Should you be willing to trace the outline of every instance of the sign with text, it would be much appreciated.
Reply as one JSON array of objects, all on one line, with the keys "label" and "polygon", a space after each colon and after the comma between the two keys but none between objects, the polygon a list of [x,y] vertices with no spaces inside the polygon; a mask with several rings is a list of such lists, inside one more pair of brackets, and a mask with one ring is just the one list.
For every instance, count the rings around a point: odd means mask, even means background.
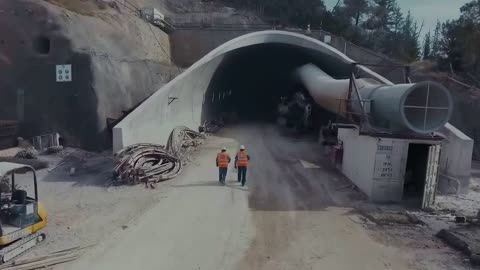
[{"label": "sign with text", "polygon": [[72,68],[70,64],[66,65],[56,65],[56,81],[59,82],[71,82],[72,80]]},{"label": "sign with text", "polygon": [[375,160],[374,179],[389,180],[393,178],[393,165],[392,158],[393,150],[393,146],[390,142],[390,144],[377,144],[377,151],[375,156]]}]

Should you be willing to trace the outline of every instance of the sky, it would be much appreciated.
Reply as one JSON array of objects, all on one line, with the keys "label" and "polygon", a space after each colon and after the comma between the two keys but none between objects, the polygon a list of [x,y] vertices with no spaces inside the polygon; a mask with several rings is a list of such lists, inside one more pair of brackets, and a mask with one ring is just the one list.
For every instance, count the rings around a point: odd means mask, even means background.
[{"label": "sky", "polygon": [[[430,31],[428,30],[434,31],[437,19],[442,22],[448,19],[455,19],[459,17],[460,13],[460,7],[472,0],[397,0],[397,1],[405,14],[409,9],[413,16],[417,19],[420,25],[424,21],[423,33]],[[324,0],[328,8],[332,8],[337,2],[337,0]]]}]

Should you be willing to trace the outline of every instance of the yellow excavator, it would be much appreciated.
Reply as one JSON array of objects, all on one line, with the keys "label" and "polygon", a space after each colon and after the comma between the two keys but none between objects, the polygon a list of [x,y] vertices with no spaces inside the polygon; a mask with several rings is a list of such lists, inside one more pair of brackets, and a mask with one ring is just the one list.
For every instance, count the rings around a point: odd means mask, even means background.
[{"label": "yellow excavator", "polygon": [[[28,165],[6,162],[0,162],[0,178],[1,182],[0,187],[0,262],[3,263],[9,261],[29,249],[33,247],[44,240],[46,236],[39,231],[46,226],[47,222],[46,212],[44,207],[38,200],[38,194],[37,177],[35,169]],[[23,173],[32,173],[33,181],[34,194],[28,194],[26,190],[16,189],[15,180],[15,175],[20,172]]]}]

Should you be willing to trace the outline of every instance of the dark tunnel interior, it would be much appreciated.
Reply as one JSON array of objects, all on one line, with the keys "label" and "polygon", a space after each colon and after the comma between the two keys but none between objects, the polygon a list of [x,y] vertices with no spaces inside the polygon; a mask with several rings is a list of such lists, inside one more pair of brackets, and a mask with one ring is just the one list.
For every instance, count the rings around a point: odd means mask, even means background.
[{"label": "dark tunnel interior", "polygon": [[209,85],[205,98],[205,104],[204,119],[221,114],[233,116],[236,121],[268,121],[273,122],[276,118],[277,107],[280,102],[282,96],[290,99],[298,92],[302,92],[312,106],[312,122],[317,126],[334,119],[335,115],[316,105],[304,87],[295,79],[294,72],[297,68],[309,63],[315,64],[338,79],[339,75],[330,73],[326,64],[316,51],[284,44],[265,44],[255,45],[238,49],[227,54],[217,69]]}]

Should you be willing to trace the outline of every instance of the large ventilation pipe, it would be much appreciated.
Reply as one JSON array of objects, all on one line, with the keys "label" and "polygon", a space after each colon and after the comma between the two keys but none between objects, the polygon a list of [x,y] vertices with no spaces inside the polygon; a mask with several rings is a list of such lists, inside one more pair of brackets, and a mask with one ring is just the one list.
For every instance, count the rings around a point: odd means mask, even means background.
[{"label": "large ventilation pipe", "polygon": [[[436,131],[447,123],[452,113],[453,103],[451,96],[447,89],[438,83],[429,81],[413,84],[384,85],[372,79],[361,78],[354,80],[361,98],[365,105],[364,109],[372,126],[382,129],[387,129],[392,132],[399,133],[412,132],[422,134],[428,134]],[[354,89],[350,90],[350,79],[336,80],[314,65],[308,64],[297,69],[297,75],[317,104],[334,113],[346,116],[346,111],[352,111],[356,114],[362,114],[362,109]],[[349,109],[346,104],[350,104]]]}]

